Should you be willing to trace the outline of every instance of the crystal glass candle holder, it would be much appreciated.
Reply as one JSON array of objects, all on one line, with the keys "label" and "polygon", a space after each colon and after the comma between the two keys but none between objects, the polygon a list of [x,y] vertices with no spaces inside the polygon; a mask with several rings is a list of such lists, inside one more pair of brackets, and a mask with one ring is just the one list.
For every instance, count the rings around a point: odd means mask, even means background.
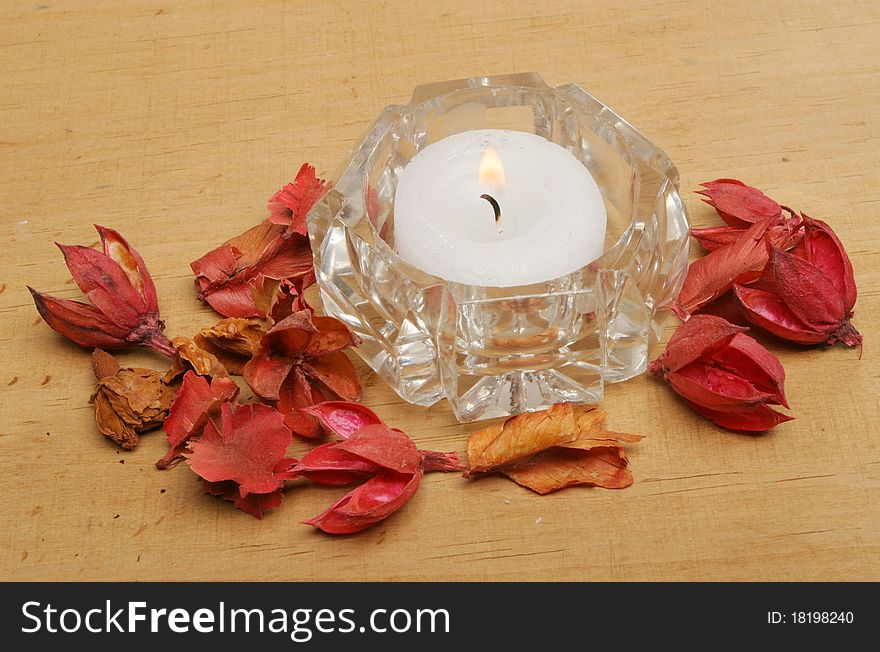
[{"label": "crystal glass candle holder", "polygon": [[[623,381],[643,373],[670,306],[679,292],[687,267],[688,219],[679,191],[679,174],[664,152],[604,104],[575,84],[550,88],[537,73],[474,78],[419,86],[408,104],[384,108],[328,192],[307,217],[318,283],[326,312],[347,324],[362,340],[357,352],[405,401],[426,407],[446,398],[460,422],[502,416],[544,408],[556,402],[594,402],[603,399],[604,383]],[[419,150],[449,135],[474,129],[506,129],[535,133],[567,149],[586,167],[598,184],[607,212],[605,251],[599,259],[565,276],[540,283],[506,288],[467,285],[430,275],[400,258],[394,247],[394,200],[399,174]]]}]

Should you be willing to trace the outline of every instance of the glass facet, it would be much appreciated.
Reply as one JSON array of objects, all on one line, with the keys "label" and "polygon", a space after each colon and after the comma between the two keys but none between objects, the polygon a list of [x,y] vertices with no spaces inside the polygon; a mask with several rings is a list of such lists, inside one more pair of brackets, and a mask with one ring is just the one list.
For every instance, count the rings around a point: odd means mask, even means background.
[{"label": "glass facet", "polygon": [[[376,120],[331,189],[309,214],[308,221],[319,287],[326,312],[347,324],[362,340],[356,352],[406,401],[427,407],[446,397],[460,422],[504,416],[545,408],[557,402],[595,402],[602,399],[605,382],[621,382],[644,372],[671,305],[680,290],[687,269],[688,219],[679,191],[678,171],[663,152],[614,112],[575,84],[550,88],[539,75],[535,73],[474,78],[419,86],[408,105],[387,107]],[[566,148],[588,168],[601,190],[608,218],[604,256],[569,275],[542,283],[506,288],[463,285],[432,276],[402,260],[394,251],[394,196],[399,173],[420,149],[448,135],[474,129],[509,129],[535,133]]]}]

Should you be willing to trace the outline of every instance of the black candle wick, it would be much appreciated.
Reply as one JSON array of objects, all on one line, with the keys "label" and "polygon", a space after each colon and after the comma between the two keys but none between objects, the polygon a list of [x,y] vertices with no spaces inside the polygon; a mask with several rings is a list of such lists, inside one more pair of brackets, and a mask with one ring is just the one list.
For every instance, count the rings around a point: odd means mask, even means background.
[{"label": "black candle wick", "polygon": [[479,198],[486,200],[492,206],[494,213],[496,225],[500,221],[501,217],[501,209],[499,204],[495,198],[488,194],[483,194]]}]

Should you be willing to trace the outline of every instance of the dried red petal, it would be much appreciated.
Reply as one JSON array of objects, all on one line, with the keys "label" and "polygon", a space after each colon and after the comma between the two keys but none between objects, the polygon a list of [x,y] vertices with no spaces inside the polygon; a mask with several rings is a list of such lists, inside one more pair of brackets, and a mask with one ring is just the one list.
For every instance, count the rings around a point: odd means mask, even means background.
[{"label": "dried red petal", "polygon": [[336,443],[328,443],[317,447],[303,457],[295,468],[304,477],[319,484],[338,486],[360,482],[379,472],[382,466],[340,449]]},{"label": "dried red petal", "polygon": [[422,475],[421,471],[410,475],[384,470],[345,495],[324,512],[313,518],[303,522],[330,534],[350,534],[359,532],[386,518],[405,505],[418,489]]},{"label": "dried red petal", "polygon": [[346,439],[359,430],[369,425],[381,424],[382,420],[370,409],[363,404],[346,401],[326,401],[305,409],[304,411],[317,418],[324,429],[342,439]]},{"label": "dried red petal", "polygon": [[851,262],[842,243],[828,224],[801,214],[804,224],[805,235],[801,243],[793,252],[819,268],[835,286],[839,294],[843,299],[847,313],[851,313],[857,298],[857,291]]},{"label": "dried red petal", "polygon": [[423,468],[423,457],[412,440],[400,430],[392,429],[385,424],[367,425],[350,437],[336,444],[337,449],[373,463],[386,469],[404,474],[412,474]]},{"label": "dried red petal", "polygon": [[83,347],[110,349],[122,348],[128,344],[126,338],[127,330],[106,319],[103,313],[94,306],[41,293],[28,286],[38,311],[46,323],[57,332]]},{"label": "dried red petal", "polygon": [[298,366],[293,368],[281,386],[277,407],[280,412],[285,415],[285,423],[295,434],[309,438],[316,438],[322,433],[318,420],[304,409],[322,401],[324,397],[317,389],[312,387],[304,372]]},{"label": "dried red petal", "polygon": [[225,500],[233,502],[236,508],[261,520],[265,513],[280,506],[283,500],[283,493],[281,488],[268,493],[261,494],[251,493],[244,497],[241,496],[238,484],[232,481],[212,482],[204,481],[204,487],[206,492],[212,495],[219,496]]},{"label": "dried red petal", "polygon": [[690,266],[678,302],[681,311],[691,313],[725,293],[736,283],[742,284],[751,282],[757,279],[766,265],[769,257],[764,239],[770,220],[763,220],[752,225],[731,245],[718,249],[695,261]]},{"label": "dried red petal", "polygon": [[782,208],[779,204],[756,189],[745,184],[741,181],[734,179],[718,179],[714,181],[701,184],[704,188],[696,193],[707,197],[703,201],[715,208],[721,218],[731,226],[744,227],[768,218],[773,219],[781,215]]},{"label": "dried red petal", "polygon": [[782,414],[766,405],[760,405],[751,411],[739,412],[724,412],[711,410],[686,399],[686,403],[699,414],[720,426],[729,430],[753,432],[761,432],[771,429],[777,425],[793,419],[794,417]]},{"label": "dried red petal", "polygon": [[660,378],[670,371],[675,371],[697,360],[707,352],[728,343],[733,335],[743,332],[748,329],[733,324],[716,315],[701,314],[691,316],[686,322],[682,323],[670,339],[664,352],[655,360],[650,363],[649,371]]},{"label": "dried red petal", "polygon": [[230,240],[191,264],[200,298],[206,301],[219,313],[227,317],[265,317],[272,307],[281,280],[304,277],[313,273],[313,262],[308,238],[295,233],[288,233],[283,225],[273,224],[267,220]]},{"label": "dried red petal", "polygon": [[314,283],[314,274],[291,280],[285,279],[280,284],[270,314],[272,321],[277,323],[296,312],[307,310],[314,315],[314,310],[305,299],[304,288]]},{"label": "dried red petal", "polygon": [[58,244],[73,279],[79,288],[100,311],[112,322],[123,328],[129,328],[138,322],[141,314],[145,313],[147,309],[143,295],[131,284],[128,276],[116,261],[105,254],[87,246]]},{"label": "dried red petal", "polygon": [[169,451],[165,456],[156,462],[156,467],[160,469],[168,468],[171,464],[182,457],[190,438],[200,434],[210,418],[219,414],[221,405],[234,400],[240,391],[234,381],[227,376],[217,376],[209,380],[191,371],[187,371],[171,405],[169,414],[164,423],[164,428],[169,445]]},{"label": "dried red petal", "polygon": [[781,338],[794,342],[807,345],[817,344],[826,341],[827,337],[826,333],[814,331],[795,316],[777,293],[759,287],[735,285],[734,291],[744,313],[750,322]]},{"label": "dried red petal", "polygon": [[301,167],[293,183],[288,183],[271,198],[268,205],[271,223],[286,225],[290,231],[306,236],[308,235],[306,217],[308,213],[324,192],[326,182],[317,178],[314,167],[305,162]]},{"label": "dried red petal", "polygon": [[[705,250],[710,251],[732,245],[745,231],[747,227],[719,226],[715,227],[692,228],[689,233]],[[779,221],[769,226],[766,235],[771,244],[777,248],[788,249],[798,244],[803,237],[804,231],[800,227],[801,221],[796,218],[787,220],[780,216]]]},{"label": "dried red petal", "polygon": [[284,425],[284,416],[270,407],[260,404],[241,405],[235,410],[228,402],[221,406],[221,424],[219,429],[214,421],[208,421],[200,438],[190,443],[191,452],[183,453],[192,470],[209,482],[232,480],[239,484],[241,496],[245,497],[250,493],[270,493],[282,485],[283,479],[278,476],[276,469],[292,439],[291,431]]},{"label": "dried red petal", "polygon": [[832,282],[817,266],[788,252],[773,249],[770,256],[769,273],[775,281],[779,295],[794,315],[809,327],[816,331],[831,332],[839,328],[846,315],[843,299]]},{"label": "dried red petal", "polygon": [[701,362],[694,362],[674,372],[667,373],[666,380],[677,393],[690,401],[712,410],[724,412],[741,411],[749,411],[773,397],[757,389],[751,381],[720,368]]},{"label": "dried red petal", "polygon": [[727,344],[711,354],[710,359],[712,363],[742,378],[747,378],[755,388],[771,397],[767,402],[779,404],[787,408],[788,406],[784,391],[785,371],[778,358],[752,338],[741,333],[736,333]]}]

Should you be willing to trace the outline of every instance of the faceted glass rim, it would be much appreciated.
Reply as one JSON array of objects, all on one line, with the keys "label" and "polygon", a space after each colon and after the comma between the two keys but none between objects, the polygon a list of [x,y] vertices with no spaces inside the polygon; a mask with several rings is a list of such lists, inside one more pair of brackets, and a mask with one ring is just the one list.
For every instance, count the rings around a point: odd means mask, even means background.
[{"label": "faceted glass rim", "polygon": [[[340,178],[350,174],[362,176],[364,199],[369,186],[363,164],[375,155],[381,142],[380,137],[396,123],[436,102],[472,90],[503,91],[530,90],[562,95],[569,103],[582,102],[583,98],[574,97],[570,93],[575,90],[599,107],[593,114],[602,115],[617,143],[609,143],[633,170],[636,177],[631,192],[633,202],[629,222],[617,239],[600,257],[582,267],[562,276],[531,284],[502,287],[467,284],[448,280],[425,271],[402,258],[382,236],[371,220],[362,218],[349,226],[355,238],[364,235],[360,227],[362,222],[369,235],[367,246],[377,247],[418,289],[443,286],[461,303],[575,292],[592,282],[595,275],[603,271],[625,268],[637,255],[634,250],[628,258],[621,258],[639,225],[650,219],[651,215],[640,216],[638,202],[641,183],[641,173],[632,152],[635,146],[627,137],[635,137],[650,145],[654,153],[651,166],[678,190],[679,182],[677,169],[663,150],[652,142],[615,111],[577,84],[573,83],[550,87],[539,73],[530,72],[465,78],[416,86],[409,103],[386,106],[361,139],[361,144],[344,166]],[[631,133],[625,134],[618,125],[623,125]],[[685,222],[688,216],[683,204]],[[604,134],[598,135],[608,143]],[[664,169],[658,169],[658,162]]]}]

